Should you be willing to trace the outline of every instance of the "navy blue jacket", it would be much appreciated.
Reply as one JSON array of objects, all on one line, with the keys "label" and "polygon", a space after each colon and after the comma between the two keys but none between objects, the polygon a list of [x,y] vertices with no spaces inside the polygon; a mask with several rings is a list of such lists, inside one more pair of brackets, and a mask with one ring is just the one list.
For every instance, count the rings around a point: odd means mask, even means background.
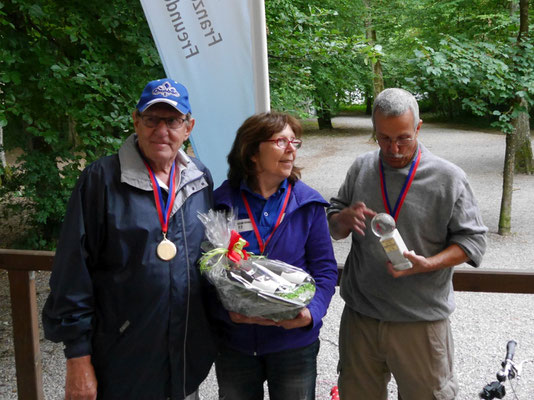
[{"label": "navy blue jacket", "polygon": [[203,284],[196,265],[200,253],[200,244],[204,237],[204,229],[197,217],[197,211],[206,212],[212,205],[212,181],[208,170],[198,161],[180,153],[180,183],[168,229],[168,237],[177,247],[177,256],[169,261],[161,261],[156,254],[156,247],[162,239],[161,228],[156,209],[150,179],[136,148],[135,137],[131,136],[116,155],[97,160],[83,171],[69,202],[55,258],[50,282],[51,292],[43,311],[45,337],[56,342],[64,342],[67,358],[90,355],[98,379],[98,399],[181,399],[193,392],[207,375],[214,359],[215,349],[203,302]]},{"label": "navy blue jacket", "polygon": [[[263,326],[252,324],[236,324],[230,320],[226,311],[218,304],[218,310],[214,310],[214,316],[218,319],[222,342],[229,347],[247,354],[261,355],[306,346],[317,340],[324,316],[334,293],[337,280],[337,264],[335,260],[324,207],[329,205],[318,192],[298,180],[293,187],[283,220],[267,245],[264,253],[268,258],[280,260],[303,269],[316,280],[316,294],[308,306],[313,320],[311,326],[287,330],[281,327]],[[226,209],[237,206],[240,195],[239,189],[233,189],[226,180],[214,193],[215,209]]]}]

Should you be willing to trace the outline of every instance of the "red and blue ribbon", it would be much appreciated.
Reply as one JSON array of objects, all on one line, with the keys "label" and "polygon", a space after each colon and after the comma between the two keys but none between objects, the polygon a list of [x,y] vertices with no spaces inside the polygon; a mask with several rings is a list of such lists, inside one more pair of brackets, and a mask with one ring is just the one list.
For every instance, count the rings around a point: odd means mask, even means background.
[{"label": "red and blue ribbon", "polygon": [[169,191],[169,195],[166,204],[164,203],[161,191],[161,188],[153,171],[148,163],[143,158],[143,161],[149,173],[152,184],[154,195],[156,207],[158,215],[162,229],[163,234],[166,235],[168,228],[168,223],[169,219],[175,199],[175,177],[176,171],[175,162],[173,162],[170,175]]},{"label": "red and blue ribbon", "polygon": [[381,189],[384,206],[387,213],[393,216],[394,220],[397,221],[398,216],[414,178],[420,161],[421,155],[421,149],[419,149],[416,159],[413,160],[410,169],[400,193],[397,199],[395,206],[392,210],[388,196],[386,185],[385,174],[381,158],[379,161],[380,181],[381,185]]}]

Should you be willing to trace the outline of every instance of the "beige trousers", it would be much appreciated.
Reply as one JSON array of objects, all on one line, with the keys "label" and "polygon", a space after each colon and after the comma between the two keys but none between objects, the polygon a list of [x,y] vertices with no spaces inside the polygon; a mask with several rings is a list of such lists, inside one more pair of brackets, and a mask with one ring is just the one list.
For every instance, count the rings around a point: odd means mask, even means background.
[{"label": "beige trousers", "polygon": [[384,322],[363,316],[345,306],[341,320],[339,339],[339,374],[338,385],[341,400],[387,400],[387,385],[393,373],[398,386],[399,400],[454,400],[458,391],[458,385],[453,372],[453,341],[449,319],[429,322]]}]

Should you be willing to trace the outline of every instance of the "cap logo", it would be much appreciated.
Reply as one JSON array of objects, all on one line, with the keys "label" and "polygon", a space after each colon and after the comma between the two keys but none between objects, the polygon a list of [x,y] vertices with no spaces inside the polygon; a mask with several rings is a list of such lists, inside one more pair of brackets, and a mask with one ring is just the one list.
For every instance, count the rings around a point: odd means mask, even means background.
[{"label": "cap logo", "polygon": [[171,96],[180,97],[180,96],[179,92],[168,82],[166,82],[152,90],[152,94],[155,95],[161,95],[165,97]]}]

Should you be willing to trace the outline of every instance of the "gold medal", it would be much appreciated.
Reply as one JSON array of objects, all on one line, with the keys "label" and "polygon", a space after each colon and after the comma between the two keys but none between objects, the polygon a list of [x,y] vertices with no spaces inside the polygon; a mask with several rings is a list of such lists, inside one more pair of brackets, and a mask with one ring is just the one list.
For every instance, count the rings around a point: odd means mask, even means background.
[{"label": "gold medal", "polygon": [[177,250],[175,244],[167,239],[165,234],[164,239],[158,244],[157,249],[156,251],[159,258],[165,261],[169,261],[170,260],[176,256]]}]

